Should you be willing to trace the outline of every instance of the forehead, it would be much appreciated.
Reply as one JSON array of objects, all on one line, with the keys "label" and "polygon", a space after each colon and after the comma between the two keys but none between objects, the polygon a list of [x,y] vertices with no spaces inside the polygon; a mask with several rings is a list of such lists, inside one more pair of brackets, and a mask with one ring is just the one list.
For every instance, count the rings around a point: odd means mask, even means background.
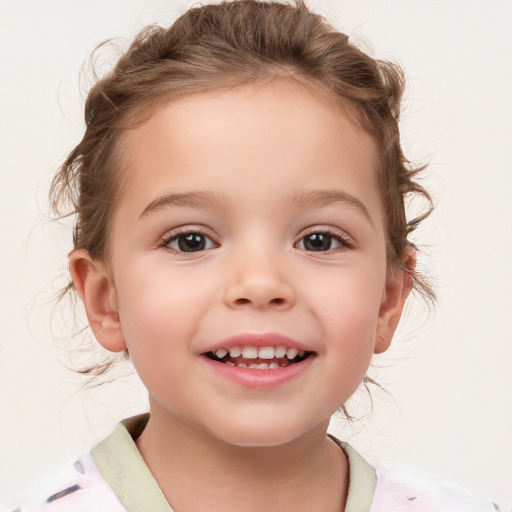
[{"label": "forehead", "polygon": [[206,189],[228,194],[249,195],[250,191],[278,191],[292,195],[308,189],[342,186],[359,195],[378,196],[376,176],[379,164],[377,145],[371,136],[330,103],[314,95],[299,84],[291,81],[277,80],[271,82],[240,86],[232,89],[192,95],[160,105],[145,122],[127,132],[122,141],[123,166],[126,179],[120,198],[122,203],[144,208],[143,202],[151,199],[151,195],[172,192],[187,192],[191,189]]}]

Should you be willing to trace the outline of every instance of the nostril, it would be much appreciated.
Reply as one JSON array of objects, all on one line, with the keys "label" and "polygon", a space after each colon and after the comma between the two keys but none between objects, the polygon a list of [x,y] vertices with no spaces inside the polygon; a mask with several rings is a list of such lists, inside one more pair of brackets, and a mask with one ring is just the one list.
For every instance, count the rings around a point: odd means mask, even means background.
[{"label": "nostril", "polygon": [[[238,305],[247,305],[255,302],[250,299],[242,297],[237,299],[236,299],[235,303]],[[272,299],[266,304],[273,305],[281,305],[286,303],[286,299],[277,297],[279,298],[276,298]]]}]

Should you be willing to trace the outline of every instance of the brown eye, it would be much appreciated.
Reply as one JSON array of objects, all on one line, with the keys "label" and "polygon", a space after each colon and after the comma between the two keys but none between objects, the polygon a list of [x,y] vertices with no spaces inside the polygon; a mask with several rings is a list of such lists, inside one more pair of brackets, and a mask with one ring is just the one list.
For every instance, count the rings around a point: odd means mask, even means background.
[{"label": "brown eye", "polygon": [[310,252],[326,252],[344,248],[349,249],[355,248],[355,244],[352,238],[345,232],[335,227],[325,231],[321,230],[317,231],[312,231],[303,236],[295,245],[296,248]]},{"label": "brown eye", "polygon": [[171,238],[165,245],[170,248],[178,252],[191,253],[210,249],[216,246],[210,238],[203,234],[195,232],[191,232],[189,233],[179,234]]},{"label": "brown eye", "polygon": [[308,251],[326,251],[331,249],[333,244],[332,236],[324,233],[313,233],[306,236],[302,239],[303,248]]}]

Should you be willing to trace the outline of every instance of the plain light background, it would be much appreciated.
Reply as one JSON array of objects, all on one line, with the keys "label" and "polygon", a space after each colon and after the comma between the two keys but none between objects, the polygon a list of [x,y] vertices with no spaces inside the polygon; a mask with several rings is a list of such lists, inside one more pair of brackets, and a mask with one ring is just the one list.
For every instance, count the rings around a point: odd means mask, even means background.
[{"label": "plain light background", "polygon": [[[372,463],[404,467],[437,479],[457,482],[506,506],[512,506],[512,101],[512,2],[508,0],[465,1],[375,0],[310,1],[310,7],[326,15],[334,24],[375,56],[397,61],[405,67],[408,83],[402,128],[406,152],[414,161],[431,162],[424,181],[435,197],[437,209],[416,238],[423,249],[419,264],[434,278],[440,302],[430,315],[421,301],[414,300],[389,352],[376,360],[371,373],[391,394],[373,391],[374,409],[368,418],[370,402],[363,392],[357,393],[348,408],[359,419],[350,425],[340,417],[332,420],[333,431],[362,451]],[[53,173],[83,132],[83,99],[89,80],[79,78],[81,66],[99,42],[116,36],[121,48],[148,22],[168,24],[194,2],[153,0],[0,0],[0,500],[0,508],[18,505],[114,427],[118,419],[146,410],[145,390],[125,367],[113,383],[90,390],[79,389],[84,380],[64,368],[70,361],[64,349],[74,345],[61,318],[72,314],[54,310],[50,297],[65,281],[66,254],[71,247],[71,235],[67,227],[47,223],[47,191]]]}]

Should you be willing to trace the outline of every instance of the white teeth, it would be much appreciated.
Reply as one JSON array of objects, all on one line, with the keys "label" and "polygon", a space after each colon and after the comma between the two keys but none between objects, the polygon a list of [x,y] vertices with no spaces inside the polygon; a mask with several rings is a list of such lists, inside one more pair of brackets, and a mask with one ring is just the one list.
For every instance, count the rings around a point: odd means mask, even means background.
[{"label": "white teeth", "polygon": [[291,348],[286,351],[286,355],[288,359],[294,359],[298,354],[298,350],[294,348]]},{"label": "white teeth", "polygon": [[[267,370],[271,369],[272,370],[280,368],[279,364],[275,363],[265,364],[267,363],[258,363],[260,364],[255,363],[248,365],[244,363],[238,363],[228,362],[225,364],[227,364],[241,368],[245,368],[263,370]],[[288,366],[286,365],[281,365],[282,366]]]},{"label": "white teeth", "polygon": [[[215,356],[219,359],[224,359],[229,353],[229,357],[234,358],[242,357],[245,359],[260,359],[269,360],[286,358],[293,361],[298,355],[301,359],[307,353],[303,350],[300,350],[296,348],[287,348],[284,346],[280,345],[275,347],[271,346],[258,347],[250,346],[235,346],[228,349],[220,348],[215,351]],[[245,367],[245,366],[238,365],[238,366]]]},{"label": "white teeth", "polygon": [[231,347],[229,350],[230,357],[239,357],[241,354],[242,356],[242,348],[238,346],[234,346],[236,347]]},{"label": "white teeth", "polygon": [[272,359],[275,357],[274,353],[275,355],[274,347],[270,346],[266,346],[268,347],[260,347],[258,351],[258,357],[262,359]]},{"label": "white teeth", "polygon": [[216,350],[215,355],[220,359],[221,359],[227,355],[228,353],[229,352],[225,349],[221,349],[223,348]]},{"label": "white teeth", "polygon": [[248,359],[254,359],[258,358],[258,350],[256,347],[252,347],[248,346],[250,347],[243,347],[242,350],[242,354],[243,358]]},{"label": "white teeth", "polygon": [[276,346],[274,350],[276,359],[277,358],[281,358],[285,356],[287,351],[285,346]]}]

